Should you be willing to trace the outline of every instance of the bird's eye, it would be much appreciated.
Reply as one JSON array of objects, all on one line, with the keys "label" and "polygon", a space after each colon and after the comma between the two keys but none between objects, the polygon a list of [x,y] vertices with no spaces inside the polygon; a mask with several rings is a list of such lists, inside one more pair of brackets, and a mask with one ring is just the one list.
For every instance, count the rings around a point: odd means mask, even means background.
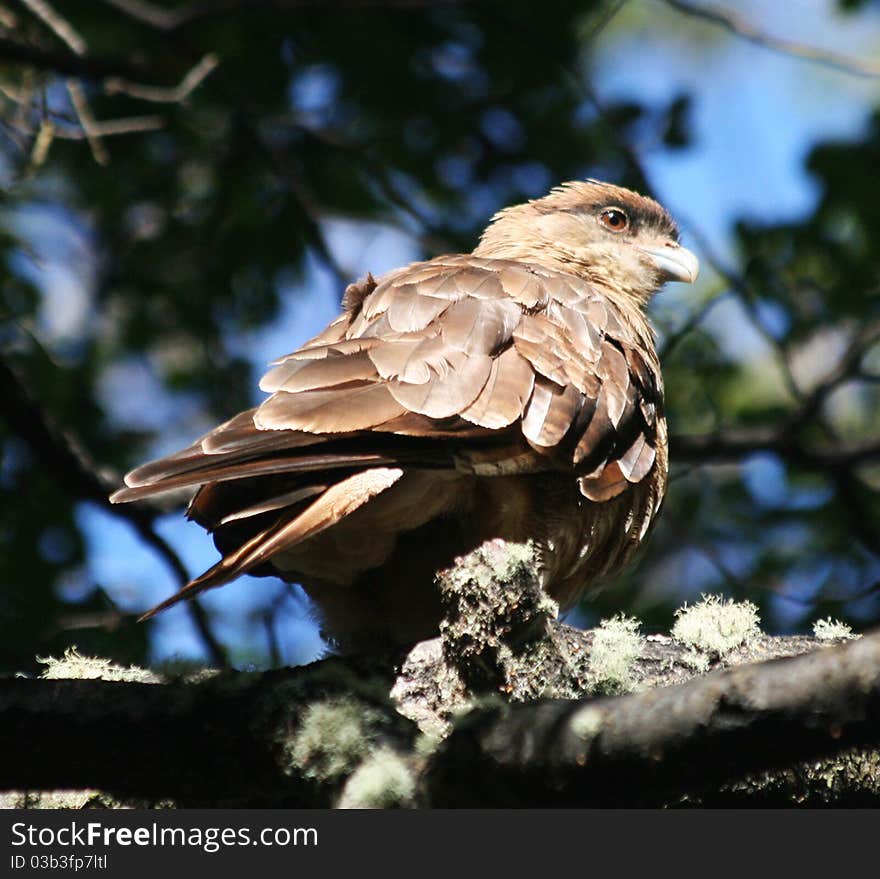
[{"label": "bird's eye", "polygon": [[598,217],[600,224],[610,231],[615,232],[621,232],[628,228],[629,224],[629,219],[626,213],[622,210],[618,208],[607,208],[602,210]]}]

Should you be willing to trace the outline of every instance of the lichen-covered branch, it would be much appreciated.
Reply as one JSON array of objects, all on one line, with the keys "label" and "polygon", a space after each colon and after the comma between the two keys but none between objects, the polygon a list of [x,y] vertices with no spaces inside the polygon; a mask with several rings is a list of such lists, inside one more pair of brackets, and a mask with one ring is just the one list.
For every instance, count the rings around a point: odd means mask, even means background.
[{"label": "lichen-covered branch", "polygon": [[[124,801],[146,805],[169,800],[180,805],[329,806],[347,778],[376,748],[411,750],[416,730],[395,712],[369,666],[358,669],[334,659],[307,668],[259,674],[203,673],[192,678],[165,678],[139,670],[117,670],[105,662],[99,672],[111,680],[7,679],[0,682],[0,789],[17,791],[100,789]],[[94,664],[74,656],[75,674],[89,674]]]},{"label": "lichen-covered branch", "polygon": [[671,805],[685,803],[876,802],[880,793],[880,634],[855,640],[846,627],[825,620],[811,637],[773,638],[760,633],[756,608],[711,597],[681,611],[669,636],[643,636],[636,620],[620,615],[588,633],[557,623],[539,586],[533,547],[489,542],[439,576],[447,616],[439,638],[415,646],[401,665],[380,656],[333,658],[299,669],[253,674],[205,671],[191,678],[127,669],[73,655],[48,663],[47,680],[0,680],[0,788],[11,791],[3,804],[25,803],[23,791],[100,790],[117,802],[144,804],[275,806]]},{"label": "lichen-covered branch", "polygon": [[494,707],[474,712],[451,734],[431,768],[427,785],[434,805],[657,805],[710,790],[756,771],[780,768],[854,747],[880,744],[880,636],[875,635],[848,645],[795,658],[733,668],[676,685],[613,699],[544,702],[532,705]]}]

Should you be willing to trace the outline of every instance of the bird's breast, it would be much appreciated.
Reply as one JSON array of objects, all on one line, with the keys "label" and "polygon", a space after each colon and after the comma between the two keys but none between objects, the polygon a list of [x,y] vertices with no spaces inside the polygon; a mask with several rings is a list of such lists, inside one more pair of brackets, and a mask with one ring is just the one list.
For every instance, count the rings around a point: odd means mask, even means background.
[{"label": "bird's breast", "polygon": [[601,505],[584,498],[571,474],[552,472],[485,477],[451,471],[411,470],[391,488],[324,533],[272,559],[278,571],[288,579],[300,581],[317,604],[325,625],[325,632],[344,644],[354,637],[405,643],[435,636],[442,612],[435,584],[436,573],[455,564],[455,559],[494,537],[519,544],[532,540],[539,546],[544,588],[565,609],[629,560],[643,538],[655,514],[662,488],[658,479],[648,479]]}]

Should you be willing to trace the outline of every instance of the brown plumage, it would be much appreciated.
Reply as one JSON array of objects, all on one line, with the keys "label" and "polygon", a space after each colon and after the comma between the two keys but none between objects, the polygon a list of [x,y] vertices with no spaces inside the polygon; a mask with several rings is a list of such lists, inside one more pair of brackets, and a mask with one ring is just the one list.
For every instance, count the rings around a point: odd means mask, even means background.
[{"label": "brown plumage", "polygon": [[132,471],[112,501],[128,501],[183,487],[197,488],[187,513],[211,532],[224,558],[146,616],[245,573],[274,574],[302,583],[322,614],[325,633],[346,645],[382,639],[402,643],[433,635],[440,617],[434,573],[486,539],[533,540],[540,546],[545,589],[564,607],[627,562],[651,526],[665,493],[667,458],[660,367],[643,306],[665,280],[694,281],[698,262],[679,244],[675,223],[658,203],[628,190],[593,180],[563,185],[544,198],[506,209],[496,216],[472,254],[442,256],[349,286],[340,316],[315,339],[274,363],[260,384],[269,399],[211,431],[187,449]]}]

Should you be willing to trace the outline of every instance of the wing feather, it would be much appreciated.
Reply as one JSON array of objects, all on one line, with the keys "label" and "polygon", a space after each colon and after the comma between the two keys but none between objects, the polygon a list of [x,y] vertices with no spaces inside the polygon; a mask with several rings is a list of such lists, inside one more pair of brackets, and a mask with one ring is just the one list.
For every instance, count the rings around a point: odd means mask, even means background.
[{"label": "wing feather", "polygon": [[497,430],[508,426],[521,417],[526,403],[532,394],[535,378],[533,370],[514,348],[510,347],[493,361],[489,377],[482,390],[473,403],[461,412],[461,416],[469,422],[491,429]]},{"label": "wing feather", "polygon": [[492,368],[492,359],[487,355],[468,355],[463,352],[451,350],[437,366],[436,371],[432,369],[427,381],[416,383],[405,381],[403,377],[390,382],[388,388],[393,399],[405,409],[435,418],[444,418],[459,414],[473,403],[487,382]]},{"label": "wing feather", "polygon": [[410,284],[402,287],[388,288],[393,292],[389,307],[385,313],[390,329],[398,333],[406,333],[423,330],[449,308],[451,304],[448,299],[434,296],[420,295],[414,285]]},{"label": "wing feather", "polygon": [[535,381],[533,393],[528,405],[522,425],[522,431],[528,442],[534,446],[545,448],[555,447],[560,444],[577,419],[583,400],[582,395],[571,384],[561,385],[540,376]]},{"label": "wing feather", "polygon": [[463,461],[472,473],[496,474],[566,468],[577,478],[583,496],[601,504],[647,478],[658,465],[658,432],[662,427],[662,384],[648,329],[636,325],[609,299],[580,278],[537,265],[466,255],[454,255],[412,265],[376,280],[371,277],[348,289],[345,313],[303,347],[275,361],[260,384],[270,395],[258,408],[241,413],[180,452],[134,470],[114,501],[132,500],[176,488],[202,486],[191,507],[194,517],[225,534],[221,546],[232,549],[220,562],[156,610],[258,567],[273,555],[329,527],[396,483],[407,466],[453,468]]},{"label": "wing feather", "polygon": [[284,375],[280,374],[281,367],[276,367],[279,371],[279,375],[271,384],[273,391],[281,391],[289,393],[324,389],[355,381],[378,378],[376,368],[367,351],[363,350],[348,356],[331,351],[325,358],[315,359],[292,360],[284,364]]},{"label": "wing feather", "polygon": [[368,429],[404,413],[407,409],[392,394],[388,385],[377,383],[364,383],[350,388],[310,390],[297,393],[276,392],[257,408],[254,419],[257,428],[265,430],[292,430],[323,434],[343,433]]}]

